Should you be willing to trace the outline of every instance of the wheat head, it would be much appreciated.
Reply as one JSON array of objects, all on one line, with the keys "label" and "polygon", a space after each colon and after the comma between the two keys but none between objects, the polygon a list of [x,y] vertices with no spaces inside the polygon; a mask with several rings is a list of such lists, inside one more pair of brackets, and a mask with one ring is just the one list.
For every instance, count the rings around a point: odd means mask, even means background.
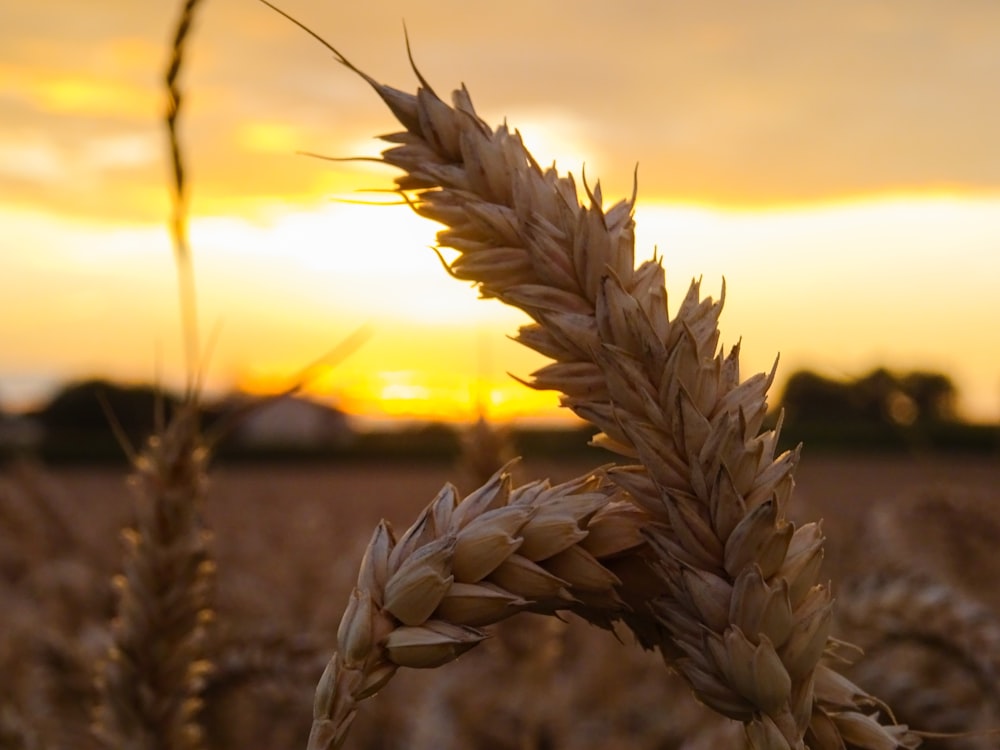
[{"label": "wheat head", "polygon": [[724,715],[744,722],[747,741],[753,748],[890,748],[915,745],[918,739],[903,727],[880,722],[877,701],[821,663],[831,647],[832,595],[818,579],[824,539],[816,523],[796,527],[785,518],[798,450],[775,456],[778,430],[762,430],[772,372],[740,381],[739,350],[719,351],[718,319],[723,302],[702,297],[695,281],[673,317],[669,316],[662,265],[657,259],[634,265],[633,198],[604,209],[600,185],[587,190],[588,203],[581,203],[573,179],[540,166],[506,125],[494,129],[478,117],[464,86],[446,104],[423,79],[415,95],[378,83],[331,48],[339,61],[366,79],[404,128],[382,138],[391,144],[381,159],[404,172],[395,182],[418,214],[446,225],[437,235],[439,246],[459,253],[447,266],[453,276],[476,283],[483,297],[494,297],[525,311],[535,322],[520,329],[516,339],[555,361],[532,374],[531,387],[561,391],[563,404],[603,431],[594,442],[616,453],[638,459],[638,465],[609,472],[632,504],[656,521],[646,528],[651,564],[663,587],[647,603],[662,628],[644,629],[641,618],[631,621],[642,643],[659,646],[702,701]]},{"label": "wheat head", "polygon": [[319,750],[342,747],[360,701],[374,694],[390,680],[399,667],[430,668],[450,662],[488,637],[482,628],[522,611],[552,613],[561,610],[575,611],[596,624],[607,627],[626,607],[618,592],[624,587],[621,580],[608,566],[644,543],[639,530],[648,519],[642,510],[621,499],[600,475],[592,474],[554,486],[536,481],[514,488],[506,471],[502,470],[460,502],[456,488],[447,484],[398,541],[387,521],[377,527],[366,550],[355,587],[337,633],[338,650],[329,663],[317,689],[310,749]]}]

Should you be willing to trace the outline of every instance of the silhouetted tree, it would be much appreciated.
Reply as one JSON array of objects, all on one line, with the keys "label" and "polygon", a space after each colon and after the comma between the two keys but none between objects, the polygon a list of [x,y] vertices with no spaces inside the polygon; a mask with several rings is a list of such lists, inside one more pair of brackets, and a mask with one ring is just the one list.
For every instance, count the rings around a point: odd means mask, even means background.
[{"label": "silhouetted tree", "polygon": [[849,394],[853,412],[851,416],[867,422],[880,423],[887,421],[892,421],[889,416],[889,407],[894,392],[898,390],[897,380],[889,371],[883,368],[879,368],[853,381],[848,381],[845,386]]},{"label": "silhouetted tree", "polygon": [[116,421],[134,444],[155,430],[157,413],[165,413],[176,404],[176,399],[151,386],[143,385],[122,385],[103,380],[95,379],[67,385],[44,407],[36,414],[48,435],[70,438],[112,435],[110,420]]},{"label": "silhouetted tree", "polygon": [[957,390],[953,382],[948,376],[938,373],[917,371],[908,374],[901,379],[900,383],[904,391],[913,402],[917,411],[917,421],[924,423],[952,422],[956,419]]},{"label": "silhouetted tree", "polygon": [[849,392],[844,383],[826,378],[812,371],[802,370],[792,374],[787,381],[779,403],[785,414],[786,423],[790,424],[813,421],[836,421],[842,419],[853,411]]},{"label": "silhouetted tree", "polygon": [[790,426],[807,423],[913,426],[931,425],[954,420],[957,391],[951,379],[941,373],[925,372],[911,372],[899,377],[883,367],[851,380],[833,380],[810,371],[798,371],[790,376],[780,400],[780,406],[784,409],[786,423]]}]

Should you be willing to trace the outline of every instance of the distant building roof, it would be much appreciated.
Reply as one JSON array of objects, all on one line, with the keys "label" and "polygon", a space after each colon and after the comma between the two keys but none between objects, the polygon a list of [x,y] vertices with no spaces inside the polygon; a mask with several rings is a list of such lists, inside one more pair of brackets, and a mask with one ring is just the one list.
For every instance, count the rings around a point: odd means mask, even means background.
[{"label": "distant building roof", "polygon": [[249,412],[236,429],[236,441],[245,446],[268,447],[325,447],[345,445],[353,439],[354,434],[346,414],[335,408],[305,398],[285,397],[262,405]]}]

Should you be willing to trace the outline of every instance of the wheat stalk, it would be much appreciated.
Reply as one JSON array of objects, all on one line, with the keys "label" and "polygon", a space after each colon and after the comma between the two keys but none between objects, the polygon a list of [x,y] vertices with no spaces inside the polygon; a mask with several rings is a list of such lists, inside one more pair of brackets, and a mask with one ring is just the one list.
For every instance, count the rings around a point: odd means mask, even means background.
[{"label": "wheat stalk", "polygon": [[135,497],[135,524],[122,533],[126,548],[123,573],[113,580],[119,596],[118,613],[112,624],[112,643],[99,677],[99,702],[95,709],[94,734],[105,746],[147,750],[197,750],[204,745],[203,731],[198,721],[204,677],[209,668],[205,646],[208,626],[212,618],[211,595],[215,566],[208,549],[209,534],[201,520],[206,494],[209,446],[201,439],[196,360],[198,351],[195,287],[187,233],[187,186],[178,132],[182,95],[178,82],[190,29],[200,0],[185,0],[177,21],[164,80],[167,98],[165,118],[172,169],[172,234],[177,272],[183,339],[186,346],[188,381],[186,398],[165,427],[147,441],[144,450],[134,457],[131,481]]},{"label": "wheat stalk", "polygon": [[186,45],[196,11],[201,0],[185,0],[175,26],[174,38],[164,80],[167,97],[167,104],[164,120],[167,131],[171,160],[172,213],[170,227],[174,248],[174,258],[178,281],[178,291],[182,331],[189,377],[195,373],[199,350],[198,337],[197,302],[194,272],[187,231],[188,186],[179,136],[179,122],[183,99],[179,81]]},{"label": "wheat stalk", "polygon": [[[540,167],[506,125],[494,130],[478,117],[465,88],[456,91],[449,106],[422,80],[415,96],[376,82],[327,44],[338,60],[368,81],[405,129],[382,138],[392,144],[381,159],[405,173],[395,181],[417,213],[446,225],[438,234],[438,245],[459,252],[446,267],[455,277],[476,282],[483,297],[495,297],[528,313],[535,322],[521,329],[516,339],[555,361],[533,374],[532,387],[562,391],[564,405],[602,430],[597,444],[640,461],[640,465],[612,472],[613,479],[657,522],[647,533],[666,592],[651,605],[670,635],[656,641],[703,702],[725,715],[744,722],[748,743],[755,748],[899,747],[918,742],[904,727],[881,724],[871,708],[878,703],[855,687],[844,691],[839,677],[820,661],[828,649],[833,597],[818,580],[823,538],[816,523],[796,529],[785,517],[798,450],[775,457],[777,430],[761,432],[772,373],[740,380],[738,346],[725,355],[718,348],[718,319],[723,303],[701,298],[698,282],[693,283],[673,318],[668,313],[662,266],[656,259],[634,266],[633,198],[603,210],[600,186],[588,191],[589,204],[581,204],[572,178]],[[659,631],[638,631],[648,645]]]},{"label": "wheat stalk", "polygon": [[374,532],[363,559],[357,582],[337,633],[338,651],[331,659],[317,689],[309,747],[314,750],[342,747],[360,702],[387,684],[399,667],[431,668],[451,661],[487,638],[482,628],[522,611],[549,613],[569,609],[606,628],[626,607],[619,595],[623,581],[611,571],[613,561],[643,544],[639,529],[649,520],[640,508],[615,497],[615,489],[596,473],[550,487],[547,482],[532,482],[513,489],[509,474],[501,469],[491,480],[459,502],[456,488],[447,484],[397,542],[391,526],[384,520]]}]

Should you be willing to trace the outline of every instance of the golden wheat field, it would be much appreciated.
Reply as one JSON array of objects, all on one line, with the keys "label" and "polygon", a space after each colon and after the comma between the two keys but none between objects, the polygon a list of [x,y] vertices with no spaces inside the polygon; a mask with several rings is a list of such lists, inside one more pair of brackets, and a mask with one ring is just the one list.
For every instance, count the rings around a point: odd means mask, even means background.
[{"label": "golden wheat field", "polygon": [[[803,459],[797,474],[793,519],[821,519],[828,537],[823,575],[832,580],[844,634],[869,651],[856,658],[860,684],[894,706],[898,719],[918,728],[950,731],[997,726],[1000,715],[994,669],[1000,665],[1000,598],[995,585],[999,572],[1000,510],[989,502],[1000,479],[996,460],[933,457],[864,458],[819,455]],[[445,484],[459,474],[453,466],[420,464],[302,465],[221,466],[211,471],[205,513],[216,568],[215,617],[209,652],[215,664],[204,680],[202,718],[211,748],[304,748],[310,730],[312,695],[325,663],[336,648],[337,630],[371,532],[383,517],[401,532]],[[403,670],[383,692],[363,703],[348,746],[359,748],[663,748],[731,746],[740,736],[738,723],[722,719],[695,702],[657,656],[573,617],[560,619],[523,614],[497,625],[487,643],[437,670]],[[121,529],[132,522],[132,497],[120,470],[8,467],[0,486],[0,571],[3,593],[0,747],[86,747],[96,669],[108,644],[115,597],[112,577],[122,569]],[[558,482],[588,471],[589,465],[527,462],[514,468],[520,481],[546,477]],[[891,625],[892,606],[908,610],[928,632],[897,627],[888,637],[869,631]],[[919,588],[884,595],[890,581],[944,583],[923,601]],[[994,737],[942,741],[941,747],[994,747]],[[966,600],[966,621],[946,611],[951,597]],[[868,612],[863,625],[849,622],[852,600]],[[943,628],[966,628],[934,634],[937,615]]]}]

